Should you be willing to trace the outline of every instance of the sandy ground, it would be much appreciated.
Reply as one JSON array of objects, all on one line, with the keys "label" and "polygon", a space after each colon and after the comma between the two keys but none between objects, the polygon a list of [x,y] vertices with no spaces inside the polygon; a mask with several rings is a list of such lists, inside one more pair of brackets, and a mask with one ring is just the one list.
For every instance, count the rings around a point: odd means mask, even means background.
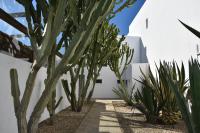
[{"label": "sandy ground", "polygon": [[128,106],[122,101],[113,101],[113,105],[115,109],[121,128],[124,133],[185,133],[186,129],[183,121],[178,122],[176,125],[156,125],[150,124],[145,122],[145,118],[143,114],[142,114],[137,110],[135,109],[131,110],[132,107]]},{"label": "sandy ground", "polygon": [[137,110],[135,109],[131,110],[131,107],[126,105],[122,100],[97,100],[96,103],[91,103],[83,107],[83,111],[79,113],[75,112],[73,112],[68,108],[60,112],[54,116],[54,121],[53,125],[51,125],[49,119],[46,120],[40,123],[38,133],[185,133],[186,129],[183,121],[178,122],[176,125],[155,125],[147,123],[143,114],[142,114]]},{"label": "sandy ground", "polygon": [[38,133],[74,133],[77,129],[84,118],[89,111],[93,103],[91,103],[86,105],[85,105],[82,110],[82,112],[72,112],[70,108],[70,107],[63,110],[54,116],[53,122],[53,126],[51,123],[50,125],[50,120],[48,119],[40,123],[39,126]]}]

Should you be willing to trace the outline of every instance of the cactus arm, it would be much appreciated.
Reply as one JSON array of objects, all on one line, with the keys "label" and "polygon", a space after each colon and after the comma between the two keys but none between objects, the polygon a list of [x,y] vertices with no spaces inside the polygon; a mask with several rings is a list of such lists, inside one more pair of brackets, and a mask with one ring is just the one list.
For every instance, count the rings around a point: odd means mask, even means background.
[{"label": "cactus arm", "polygon": [[29,74],[28,78],[26,82],[26,85],[25,90],[23,96],[21,100],[21,104],[22,106],[21,108],[22,112],[26,113],[28,106],[28,105],[30,101],[31,95],[33,90],[36,77],[39,70],[37,67],[35,69],[34,65],[30,73]]},{"label": "cactus arm", "polygon": [[[69,61],[74,54],[75,50],[77,46],[80,42],[84,35],[83,43],[82,44],[85,48],[85,46],[90,39],[90,37],[94,32],[101,19],[106,17],[106,16],[110,11],[113,7],[113,1],[109,0],[111,1],[100,1],[101,4],[98,5],[102,7],[100,7],[95,10],[94,9],[95,13],[93,13],[92,9],[89,8],[90,12],[83,17],[84,22],[80,25],[84,27],[83,24],[86,24],[87,20],[89,20],[90,16],[87,15],[89,15],[93,16],[92,19],[97,21],[91,21],[88,24],[88,28],[86,31],[82,29],[77,30],[77,34],[75,34],[73,39],[68,47],[68,48],[61,61],[56,68],[54,73],[53,76],[54,78],[47,81],[47,84],[44,91],[43,91],[42,95],[36,105],[31,115],[29,122],[29,129],[31,133],[33,131],[31,130],[37,129],[37,124],[33,124],[36,123],[38,123],[40,117],[42,112],[43,112],[45,107],[47,104],[50,97],[50,95],[53,90],[53,85],[54,87],[59,78],[62,74],[64,64],[68,64]],[[103,2],[104,4],[101,3]]]},{"label": "cactus arm", "polygon": [[27,133],[27,125],[26,114],[23,112],[21,112],[20,94],[19,84],[18,81],[18,76],[17,71],[16,69],[12,69],[10,70],[11,86],[11,92],[13,97],[14,105],[14,109],[17,120],[18,128],[18,132],[21,133]]},{"label": "cactus arm", "polygon": [[[46,80],[50,79],[51,78],[52,78],[53,71],[55,70],[55,47],[56,47],[54,44],[54,49],[52,49],[52,51],[48,59],[47,75],[47,79]],[[51,97],[47,105],[47,108],[49,112],[50,116],[50,120],[53,124],[53,118],[52,118],[55,114],[55,109],[54,109],[56,102],[56,88],[54,88],[54,90],[52,94],[51,93]]]},{"label": "cactus arm", "polygon": [[38,128],[38,123],[42,113],[44,110],[49,101],[49,97],[50,99],[52,92],[55,90],[53,90],[55,87],[58,80],[62,74],[60,73],[54,74],[56,73],[52,74],[56,76],[52,76],[55,77],[50,79],[47,81],[46,87],[45,85],[45,89],[42,94],[42,95],[36,105],[33,111],[29,121],[28,124],[28,132],[31,133],[35,133],[37,128]]},{"label": "cactus arm", "polygon": [[132,5],[137,1],[135,0],[129,0],[125,1],[125,3],[123,0],[120,0],[122,1],[115,4],[121,4],[121,2],[124,2],[119,8],[118,6],[117,10],[116,8],[114,12],[113,10],[113,14],[117,14],[117,13],[122,11],[123,9]]},{"label": "cactus arm", "polygon": [[[99,15],[102,13],[100,12],[94,12],[92,16],[94,17],[96,16],[100,16],[102,17],[98,17],[97,20],[98,21],[95,25],[94,22],[95,22],[94,20],[96,19],[92,19],[90,23],[92,23],[90,24],[94,26],[94,27],[90,26],[92,27],[89,27],[90,32],[94,33],[96,28],[93,28],[98,26],[97,25],[101,23],[103,17],[104,19],[113,7],[113,4],[111,0],[106,2],[105,3],[102,1],[100,2],[98,7],[100,8],[96,9],[100,11],[106,10],[105,11],[103,16]],[[83,56],[84,51],[90,43],[88,42],[90,41],[92,36],[88,36],[90,37],[83,37],[83,41],[82,44],[81,42],[79,46],[80,50],[76,55],[73,60],[77,60],[79,56],[80,57],[82,54]],[[86,34],[85,34],[86,36],[88,35]],[[88,25],[90,25],[89,23]]]},{"label": "cactus arm", "polygon": [[28,24],[28,33],[30,37],[30,39],[31,45],[35,54],[36,59],[38,60],[38,52],[37,48],[38,49],[36,37],[35,37],[33,28],[32,24],[31,15],[32,17],[31,11],[32,9],[32,13],[33,11],[34,13],[33,8],[29,8],[32,7],[32,3],[30,1],[18,0],[17,1],[24,6],[25,10],[26,19]]},{"label": "cactus arm", "polygon": [[71,93],[69,89],[68,81],[66,80],[62,80],[62,85],[64,89],[66,95],[69,102],[71,103],[71,96],[70,98]]},{"label": "cactus arm", "polygon": [[58,101],[55,105],[54,109],[55,111],[61,102],[63,98],[62,96],[61,96]]},{"label": "cactus arm", "polygon": [[49,8],[49,6],[46,0],[36,0],[41,9],[42,14],[44,19],[44,23],[47,23],[48,14]]},{"label": "cactus arm", "polygon": [[21,105],[20,100],[20,91],[19,87],[18,78],[17,70],[15,69],[11,69],[10,71],[11,85],[11,91],[13,98],[14,103],[14,107],[16,115],[17,117],[17,113],[20,106]]}]

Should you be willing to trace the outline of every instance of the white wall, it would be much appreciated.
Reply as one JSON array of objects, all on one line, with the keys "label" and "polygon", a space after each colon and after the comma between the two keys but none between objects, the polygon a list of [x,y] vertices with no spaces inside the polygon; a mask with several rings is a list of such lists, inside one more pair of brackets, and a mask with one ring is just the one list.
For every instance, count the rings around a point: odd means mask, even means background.
[{"label": "white wall", "polygon": [[[18,72],[19,84],[21,92],[21,98],[25,87],[25,82],[27,78],[28,74],[30,70],[31,64],[22,60],[14,58],[10,56],[3,54],[0,53],[0,104],[0,132],[3,133],[17,133],[17,126],[16,119],[14,111],[13,103],[13,99],[11,95],[11,91],[10,86],[11,88],[10,80],[10,76],[9,72],[11,68],[16,68]],[[46,70],[45,68],[41,68],[41,69],[38,73],[35,84],[34,90],[32,95],[31,98],[27,113],[27,117],[28,119],[30,115],[33,108],[41,94],[44,88],[44,80],[46,77]],[[66,99],[65,93],[63,91],[60,81],[57,85],[57,98],[58,100],[61,95],[63,95],[63,99],[57,110],[56,109],[57,112],[69,106],[69,102]],[[42,115],[41,121],[49,117],[47,110],[45,110],[45,111]]]},{"label": "white wall", "polygon": [[143,85],[136,80],[142,80],[139,78],[143,76],[142,75],[141,71],[145,74],[147,75],[149,72],[149,64],[147,63],[136,63],[132,65],[132,85],[136,84],[135,85],[135,88],[134,93],[137,89],[141,89],[142,86]]},{"label": "white wall", "polygon": [[[129,27],[129,32],[128,36],[140,36],[144,44],[147,48],[147,54],[148,60],[152,68],[155,69],[154,61],[157,62],[160,60],[172,61],[173,59],[179,62],[184,61],[186,68],[188,68],[188,60],[191,56],[196,57],[196,44],[200,44],[200,40],[179,23],[178,19],[182,20],[182,21],[191,26],[199,30],[200,30],[200,7],[199,9],[200,1],[198,0],[147,0]],[[148,28],[146,28],[146,20],[148,17]]]},{"label": "white wall", "polygon": [[103,67],[98,78],[98,79],[102,79],[102,83],[98,83],[95,85],[95,89],[93,94],[93,98],[117,98],[117,96],[112,92],[114,91],[112,91],[114,87],[117,87],[117,79],[115,75],[110,69],[109,67]]},{"label": "white wall", "polygon": [[[102,70],[98,79],[102,79],[102,84],[98,84],[98,82],[95,87],[93,98],[118,98],[118,96],[115,96],[117,95],[113,93],[113,88],[117,88],[118,86],[117,79],[114,74],[109,68],[110,67],[104,67]],[[135,85],[136,83],[135,88],[139,89],[141,88],[141,84],[136,81],[135,79],[139,79],[140,75],[141,77],[140,67],[142,71],[147,74],[148,73],[148,69],[149,65],[148,63],[133,63],[129,65],[129,66],[125,72],[123,79],[126,80],[127,80],[127,86],[129,90],[133,87],[134,83]]]},{"label": "white wall", "polygon": [[140,37],[134,36],[126,36],[125,41],[129,46],[129,47],[134,49],[134,54],[133,58],[132,63],[147,63],[148,61],[146,55],[146,48],[144,46],[142,41]]}]

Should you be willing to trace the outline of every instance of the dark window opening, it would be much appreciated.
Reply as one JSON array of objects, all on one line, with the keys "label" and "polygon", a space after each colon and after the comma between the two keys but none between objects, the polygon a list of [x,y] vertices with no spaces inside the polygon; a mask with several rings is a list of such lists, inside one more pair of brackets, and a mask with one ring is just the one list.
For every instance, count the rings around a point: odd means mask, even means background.
[{"label": "dark window opening", "polygon": [[117,80],[117,83],[120,84],[120,80]]},{"label": "dark window opening", "polygon": [[148,18],[146,18],[146,19],[146,28],[147,30],[149,25]]},{"label": "dark window opening", "polygon": [[96,83],[102,83],[102,79],[98,79],[97,78]]}]

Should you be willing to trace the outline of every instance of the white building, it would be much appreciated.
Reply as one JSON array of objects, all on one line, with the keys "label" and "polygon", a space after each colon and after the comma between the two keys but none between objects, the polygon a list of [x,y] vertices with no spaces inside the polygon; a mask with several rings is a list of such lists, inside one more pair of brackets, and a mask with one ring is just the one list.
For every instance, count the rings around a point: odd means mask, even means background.
[{"label": "white building", "polygon": [[157,63],[161,60],[171,61],[174,60],[179,63],[183,61],[187,70],[188,66],[188,60],[192,55],[195,59],[197,56],[197,45],[200,45],[200,40],[183,26],[178,20],[179,19],[185,23],[191,26],[196,29],[200,30],[200,0],[146,0],[146,1],[129,27],[129,32],[128,36],[137,36],[141,37],[142,42],[147,49],[147,57],[150,64],[151,68],[155,69],[155,62]]}]

